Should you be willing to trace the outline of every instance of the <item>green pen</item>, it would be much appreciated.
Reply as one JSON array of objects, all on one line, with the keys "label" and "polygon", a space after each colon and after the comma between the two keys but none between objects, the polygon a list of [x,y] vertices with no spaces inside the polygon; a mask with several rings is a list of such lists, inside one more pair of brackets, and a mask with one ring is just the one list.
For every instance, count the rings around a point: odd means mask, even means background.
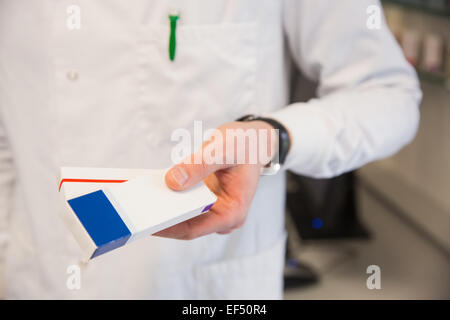
[{"label": "green pen", "polygon": [[178,11],[174,10],[172,10],[169,15],[170,27],[169,48],[169,57],[172,62],[175,58],[176,48],[176,34],[177,20],[179,19],[179,15]]}]

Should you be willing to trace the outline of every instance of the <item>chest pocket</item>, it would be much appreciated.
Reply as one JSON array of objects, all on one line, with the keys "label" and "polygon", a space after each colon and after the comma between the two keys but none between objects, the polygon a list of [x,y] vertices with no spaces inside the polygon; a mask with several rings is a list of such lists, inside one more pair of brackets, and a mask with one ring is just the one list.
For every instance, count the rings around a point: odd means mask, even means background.
[{"label": "chest pocket", "polygon": [[158,133],[152,135],[154,144],[170,141],[171,132],[178,128],[192,129],[194,120],[202,120],[204,125],[211,127],[230,121],[241,115],[252,111],[255,107],[255,80],[257,60],[256,23],[240,23],[194,26],[181,24],[176,29],[176,52],[174,61],[169,60],[169,26],[150,26],[141,28],[138,45],[138,58],[139,68],[138,75],[140,106],[143,129]]}]

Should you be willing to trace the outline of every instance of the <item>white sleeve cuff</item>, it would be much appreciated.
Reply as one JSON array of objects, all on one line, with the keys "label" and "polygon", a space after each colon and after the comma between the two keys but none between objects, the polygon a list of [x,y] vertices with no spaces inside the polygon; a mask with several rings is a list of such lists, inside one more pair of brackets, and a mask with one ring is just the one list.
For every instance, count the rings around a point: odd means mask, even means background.
[{"label": "white sleeve cuff", "polygon": [[327,122],[322,110],[318,108],[310,103],[295,103],[267,115],[267,116],[278,121],[286,127],[290,134],[291,142],[291,146],[283,167],[294,171],[299,174],[310,176],[316,176],[321,174],[319,167],[323,167],[318,165],[326,152],[329,128],[327,128]]}]

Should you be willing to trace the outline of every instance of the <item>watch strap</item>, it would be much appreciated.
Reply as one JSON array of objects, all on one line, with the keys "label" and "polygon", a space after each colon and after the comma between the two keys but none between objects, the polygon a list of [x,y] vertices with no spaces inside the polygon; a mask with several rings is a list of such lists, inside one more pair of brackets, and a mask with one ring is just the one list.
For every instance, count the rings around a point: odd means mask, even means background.
[{"label": "watch strap", "polygon": [[278,161],[280,165],[283,165],[285,161],[290,148],[291,143],[289,134],[286,128],[280,122],[276,120],[271,118],[263,117],[252,115],[246,115],[239,118],[235,121],[241,121],[245,122],[252,121],[263,121],[271,125],[273,128],[278,130]]}]

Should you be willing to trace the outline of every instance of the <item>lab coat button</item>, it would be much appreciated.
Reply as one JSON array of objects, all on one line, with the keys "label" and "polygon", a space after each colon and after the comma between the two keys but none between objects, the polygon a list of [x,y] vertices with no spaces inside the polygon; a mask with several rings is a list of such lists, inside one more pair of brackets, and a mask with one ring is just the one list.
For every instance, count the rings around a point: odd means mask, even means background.
[{"label": "lab coat button", "polygon": [[76,81],[77,80],[79,76],[78,72],[77,72],[73,70],[69,71],[68,71],[66,75],[68,80],[72,81]]}]

